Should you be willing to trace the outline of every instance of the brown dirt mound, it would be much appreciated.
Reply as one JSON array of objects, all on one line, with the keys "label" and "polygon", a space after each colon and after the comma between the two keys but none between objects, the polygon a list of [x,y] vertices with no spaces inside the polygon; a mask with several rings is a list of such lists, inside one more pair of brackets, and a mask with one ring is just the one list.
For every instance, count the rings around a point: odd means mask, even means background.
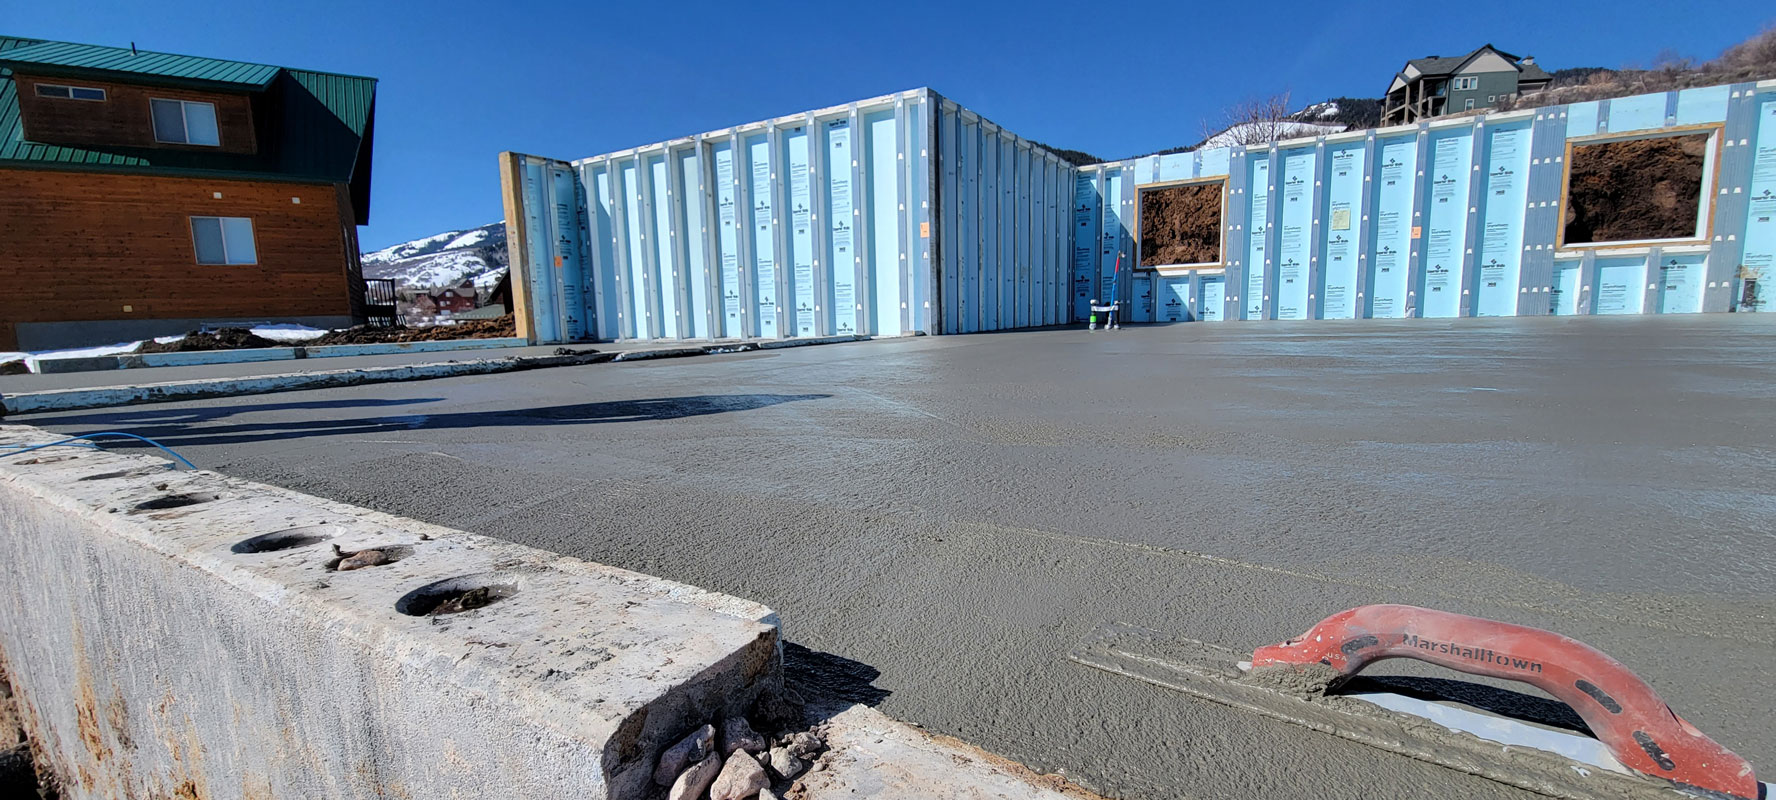
[{"label": "brown dirt mound", "polygon": [[223,328],[212,332],[192,332],[173,342],[164,343],[148,340],[139,345],[136,353],[161,353],[280,347],[286,344],[258,336],[243,328]]},{"label": "brown dirt mound", "polygon": [[311,346],[391,343],[516,337],[515,319],[512,314],[493,319],[464,321],[454,325],[417,328],[394,328],[361,326],[332,332],[304,343]]},{"label": "brown dirt mound", "polygon": [[1708,134],[1701,134],[1578,145],[1572,148],[1564,240],[1567,244],[1635,240],[1689,238],[1695,237]]},{"label": "brown dirt mound", "polygon": [[1140,193],[1141,267],[1185,264],[1215,263],[1221,260],[1221,215],[1223,183],[1214,182],[1145,190]]}]

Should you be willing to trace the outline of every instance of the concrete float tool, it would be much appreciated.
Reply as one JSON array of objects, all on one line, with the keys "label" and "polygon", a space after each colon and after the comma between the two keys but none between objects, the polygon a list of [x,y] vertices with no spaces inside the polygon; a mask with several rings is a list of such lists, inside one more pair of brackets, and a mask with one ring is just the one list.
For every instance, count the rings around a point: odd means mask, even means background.
[{"label": "concrete float tool", "polygon": [[[1677,716],[1647,684],[1610,656],[1578,641],[1545,630],[1411,606],[1373,604],[1333,614],[1299,637],[1245,653],[1120,623],[1106,625],[1070,654],[1072,661],[1557,798],[1700,797],[1715,800],[1769,800],[1769,785],[1758,782],[1749,764]],[[1584,724],[1559,727],[1523,720],[1525,707],[1554,705],[1540,699],[1481,685],[1447,680],[1356,676],[1367,664],[1394,658],[1415,659],[1462,672],[1531,684],[1567,705]],[[1595,739],[1571,728],[1586,727]]]}]

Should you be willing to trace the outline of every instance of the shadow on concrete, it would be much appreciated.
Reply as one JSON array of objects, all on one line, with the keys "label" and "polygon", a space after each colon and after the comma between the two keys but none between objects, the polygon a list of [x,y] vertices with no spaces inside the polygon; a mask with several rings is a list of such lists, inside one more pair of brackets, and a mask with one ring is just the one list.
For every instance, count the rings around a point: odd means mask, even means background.
[{"label": "shadow on concrete", "polygon": [[874,667],[830,653],[816,651],[785,640],[783,647],[785,684],[810,699],[837,700],[871,706],[878,705],[890,696],[892,692],[872,685],[881,673]]},{"label": "shadow on concrete", "polygon": [[[410,414],[349,419],[327,418],[229,424],[203,424],[202,420],[160,419],[153,410],[44,420],[56,429],[65,430],[67,425],[100,425],[150,438],[170,447],[220,445],[298,439],[319,436],[347,436],[447,429],[468,429],[661,421],[763,408],[783,403],[829,398],[827,394],[784,395],[774,394],[729,394],[601,402],[503,410],[433,414]],[[246,405],[195,411],[243,414],[300,404],[271,404],[266,406]]]},{"label": "shadow on concrete", "polygon": [[384,399],[370,398],[274,403],[248,404],[231,402],[227,405],[199,408],[176,408],[160,406],[130,406],[83,413],[73,412],[42,412],[26,423],[40,426],[91,425],[193,424],[207,422],[245,413],[296,411],[320,411],[340,409],[388,407],[443,402],[443,397]]}]

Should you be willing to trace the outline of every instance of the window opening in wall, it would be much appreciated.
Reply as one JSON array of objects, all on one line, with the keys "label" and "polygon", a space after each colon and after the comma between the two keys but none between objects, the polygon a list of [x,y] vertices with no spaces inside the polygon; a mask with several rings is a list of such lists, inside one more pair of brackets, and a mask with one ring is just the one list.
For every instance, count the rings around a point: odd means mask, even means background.
[{"label": "window opening in wall", "polygon": [[1454,82],[1454,88],[1458,91],[1472,90],[1476,88],[1478,81],[1477,77],[1457,77]]},{"label": "window opening in wall", "polygon": [[1138,212],[1140,267],[1218,264],[1222,263],[1222,235],[1225,180],[1210,181],[1140,188]]},{"label": "window opening in wall", "polygon": [[106,91],[100,88],[39,84],[36,88],[36,95],[49,98],[100,101],[105,101],[107,97]]},{"label": "window opening in wall", "polygon": [[156,141],[166,143],[219,146],[219,131],[214,103],[161,99],[151,99],[152,112]]},{"label": "window opening in wall", "polygon": [[248,218],[191,217],[191,226],[197,263],[205,265],[251,265],[257,263],[252,221]]},{"label": "window opening in wall", "polygon": [[1712,132],[1689,133],[1570,144],[1567,158],[1566,197],[1562,243],[1566,245],[1593,243],[1703,238]]}]

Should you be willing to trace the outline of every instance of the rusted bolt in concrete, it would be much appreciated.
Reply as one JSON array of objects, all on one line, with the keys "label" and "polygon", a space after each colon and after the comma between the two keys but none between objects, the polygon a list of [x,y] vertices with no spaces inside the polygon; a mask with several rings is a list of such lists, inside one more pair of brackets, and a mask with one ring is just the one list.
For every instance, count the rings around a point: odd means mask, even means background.
[{"label": "rusted bolt in concrete", "polygon": [[466,612],[485,607],[516,595],[519,589],[514,580],[495,574],[482,574],[456,577],[435,582],[414,590],[396,601],[396,611],[411,616],[439,616]]}]

